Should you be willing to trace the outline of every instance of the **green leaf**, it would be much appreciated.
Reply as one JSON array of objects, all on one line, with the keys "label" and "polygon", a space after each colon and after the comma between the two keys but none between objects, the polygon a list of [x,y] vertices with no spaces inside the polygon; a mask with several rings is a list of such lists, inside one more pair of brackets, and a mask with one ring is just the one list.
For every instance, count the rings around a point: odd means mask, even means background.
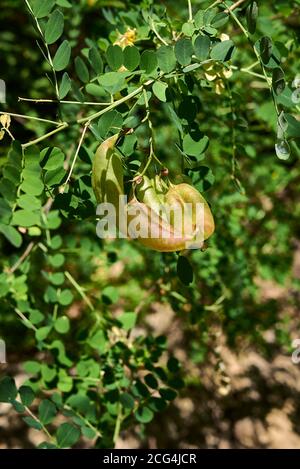
[{"label": "green leaf", "polygon": [[58,296],[58,300],[60,304],[66,306],[70,304],[73,300],[74,297],[72,291],[68,289],[63,289]]},{"label": "green leaf", "polygon": [[184,136],[183,143],[183,149],[186,154],[197,157],[198,158],[205,152],[208,146],[209,142],[208,136],[204,136],[198,139],[199,140],[195,140],[188,134]]},{"label": "green leaf", "polygon": [[56,435],[58,446],[61,448],[68,448],[72,446],[77,442],[80,437],[80,430],[76,427],[75,426],[68,423],[63,423],[57,430]]},{"label": "green leaf", "polygon": [[122,114],[115,110],[111,110],[106,113],[102,116],[100,118],[98,122],[98,126],[99,132],[102,138],[106,137],[108,132],[110,131],[115,134],[115,133],[119,132],[122,128],[123,122]]},{"label": "green leaf", "polygon": [[179,63],[184,66],[188,65],[191,63],[191,59],[193,52],[194,52],[192,43],[190,39],[184,38],[178,40],[175,45],[175,55]]},{"label": "green leaf", "polygon": [[103,86],[105,90],[111,94],[115,94],[117,92],[122,90],[122,89],[125,85],[125,79],[128,74],[128,72],[124,73],[118,72],[107,72],[102,76],[98,78],[99,84]]},{"label": "green leaf", "polygon": [[131,71],[135,70],[138,66],[140,62],[140,54],[138,48],[134,46],[126,46],[123,52],[124,58],[123,63],[126,69],[130,70]]},{"label": "green leaf", "polygon": [[151,374],[147,374],[144,378],[146,384],[153,389],[157,389],[158,385],[158,382],[154,375],[150,373]]},{"label": "green leaf", "polygon": [[43,321],[44,317],[44,316],[40,311],[36,310],[30,310],[29,319],[32,324],[39,324]]},{"label": "green leaf", "polygon": [[166,95],[166,91],[168,87],[168,84],[164,82],[158,81],[156,81],[153,85],[152,89],[154,94],[160,101],[165,102],[167,101]]},{"label": "green leaf", "polygon": [[158,63],[157,54],[153,51],[149,50],[145,50],[142,54],[141,56],[140,63],[140,69],[145,71],[146,74],[150,74],[152,72],[157,69]]},{"label": "green leaf", "polygon": [[48,21],[45,28],[45,32],[44,34],[46,43],[48,44],[52,44],[58,40],[61,36],[63,32],[64,26],[64,16],[62,12],[57,9],[52,12]]},{"label": "green leaf", "polygon": [[18,166],[10,164],[6,164],[3,168],[3,176],[12,182],[14,184],[18,186],[21,178],[21,168],[18,167]]},{"label": "green leaf", "polygon": [[279,95],[284,91],[285,87],[285,76],[283,70],[280,68],[278,67],[273,69],[272,78],[272,87],[276,95]]},{"label": "green leaf", "polygon": [[55,330],[60,333],[63,334],[67,333],[69,331],[70,327],[70,322],[68,317],[66,316],[62,316],[55,321],[54,326]]},{"label": "green leaf", "polygon": [[194,49],[196,57],[200,60],[202,61],[207,59],[208,58],[211,42],[209,37],[207,36],[198,36],[195,41],[194,45]]},{"label": "green leaf", "polygon": [[17,203],[19,207],[30,211],[35,210],[39,210],[41,207],[41,200],[38,198],[29,194],[24,194],[20,195],[17,201]]},{"label": "green leaf", "polygon": [[115,71],[119,69],[123,64],[123,52],[120,46],[116,45],[110,45],[107,50],[106,52],[106,56],[107,62],[111,70]]},{"label": "green leaf", "polygon": [[200,9],[197,13],[196,13],[194,18],[195,26],[199,29],[201,29],[204,25],[204,16],[205,10]]},{"label": "green leaf", "polygon": [[167,405],[168,405],[166,401],[164,399],[156,397],[151,397],[148,402],[149,408],[155,412],[161,412],[166,409]]},{"label": "green leaf", "polygon": [[72,8],[73,5],[72,4],[69,0],[56,0],[56,4],[59,6],[60,6],[64,8]]},{"label": "green leaf", "polygon": [[26,385],[19,387],[19,394],[22,402],[26,407],[30,406],[35,398],[35,395],[32,389],[28,386],[24,386]]},{"label": "green leaf", "polygon": [[88,339],[88,344],[93,348],[100,351],[101,352],[105,351],[107,344],[107,340],[105,335],[103,331],[102,330],[98,330],[92,337]]},{"label": "green leaf", "polygon": [[190,37],[194,34],[195,30],[195,28],[192,22],[187,22],[182,25],[182,30],[183,34]]},{"label": "green leaf", "polygon": [[161,388],[159,391],[160,394],[162,398],[168,401],[174,400],[177,396],[177,392],[170,388]]},{"label": "green leaf", "polygon": [[119,297],[119,293],[117,288],[113,286],[106,286],[102,291],[102,300],[107,304],[113,304],[117,302]]},{"label": "green leaf", "polygon": [[41,430],[43,428],[41,423],[33,418],[34,417],[27,416],[29,417],[23,417],[23,421],[29,426],[37,430]]},{"label": "green leaf", "polygon": [[180,369],[180,364],[177,358],[173,357],[171,357],[168,359],[167,366],[168,370],[172,373],[177,373]]},{"label": "green leaf", "polygon": [[214,60],[222,61],[224,62],[230,60],[232,56],[234,49],[234,44],[232,40],[225,40],[227,41],[222,41],[213,46],[211,53],[211,58]]},{"label": "green leaf", "polygon": [[81,428],[81,432],[83,436],[89,439],[92,439],[96,437],[96,433],[95,430],[89,427],[85,426],[84,426],[82,427]]},{"label": "green leaf", "polygon": [[89,60],[96,74],[99,75],[103,72],[103,63],[100,52],[98,50],[96,47],[92,47],[89,51]]},{"label": "green leaf", "polygon": [[193,184],[198,191],[200,192],[204,192],[208,190],[214,184],[215,178],[210,168],[206,166],[197,166],[191,171],[198,177],[193,178]]},{"label": "green leaf", "polygon": [[253,2],[247,7],[246,14],[247,23],[248,31],[251,33],[249,34],[254,34],[256,30],[256,24],[258,16],[258,7],[256,2],[255,1],[251,1]]},{"label": "green leaf", "polygon": [[24,405],[18,401],[16,400],[12,401],[11,403],[16,411],[16,412],[20,413],[24,413],[25,411],[26,410]]},{"label": "green leaf", "polygon": [[177,274],[180,280],[184,285],[188,285],[193,282],[193,269],[189,261],[186,257],[182,256],[178,256],[177,267]]},{"label": "green leaf", "polygon": [[12,225],[15,225],[24,227],[28,227],[38,225],[40,224],[40,212],[33,212],[23,209],[21,209],[14,212],[12,220]]},{"label": "green leaf", "polygon": [[[38,445],[37,448],[38,449],[57,449],[57,446],[55,444],[49,443],[45,441],[44,441]],[[63,1],[61,0],[60,3],[63,3]],[[67,0],[63,0],[65,1]]]},{"label": "green leaf", "polygon": [[148,423],[153,419],[154,415],[153,411],[148,407],[143,407],[145,408],[140,408],[134,413],[136,420],[140,422],[141,423]]},{"label": "green leaf", "polygon": [[93,96],[102,98],[105,94],[104,88],[94,83],[88,83],[85,88],[87,93]]},{"label": "green leaf", "polygon": [[21,235],[14,227],[0,223],[0,231],[13,246],[17,247],[17,248],[21,246],[22,242],[22,237]]},{"label": "green leaf", "polygon": [[42,341],[47,338],[52,328],[51,326],[44,326],[40,328],[36,331],[36,338],[38,341]]},{"label": "green leaf", "polygon": [[33,12],[35,17],[40,18],[42,18],[48,15],[51,11],[55,4],[55,0],[31,0],[31,4]]},{"label": "green leaf", "polygon": [[12,209],[8,202],[3,198],[0,198],[0,217],[1,223],[6,224],[10,223],[11,218],[12,214]]},{"label": "green leaf", "polygon": [[14,379],[8,376],[6,376],[0,380],[0,402],[6,402],[8,403],[16,399],[18,392],[15,383]]},{"label": "green leaf", "polygon": [[36,361],[26,361],[24,364],[24,369],[26,373],[32,374],[36,374],[40,371],[41,367],[40,363]]},{"label": "green leaf", "polygon": [[59,168],[63,166],[65,156],[61,149],[57,147],[47,147],[42,150],[40,154],[40,163],[42,167],[46,170],[53,170]]},{"label": "green leaf", "polygon": [[65,69],[68,65],[70,60],[71,54],[71,48],[70,43],[66,40],[64,40],[57,50],[53,59],[53,66],[56,71],[61,71]]},{"label": "green leaf", "polygon": [[15,186],[9,179],[3,178],[0,181],[0,192],[5,199],[10,202],[14,202],[16,198],[17,194],[17,190]]},{"label": "green leaf", "polygon": [[58,272],[54,273],[49,273],[48,277],[51,283],[55,285],[60,285],[64,282],[65,278],[64,274],[61,272]]},{"label": "green leaf", "polygon": [[56,268],[59,267],[61,267],[63,265],[65,258],[63,254],[59,253],[56,254],[48,256],[48,260],[51,265]]},{"label": "green leaf", "polygon": [[44,185],[39,176],[27,176],[26,178],[21,185],[20,188],[27,194],[38,196],[42,193],[44,189]]},{"label": "green leaf", "polygon": [[47,382],[51,382],[56,376],[57,374],[56,369],[49,366],[45,364],[43,364],[41,370],[41,375],[43,380],[47,383]]},{"label": "green leaf", "polygon": [[288,125],[286,133],[288,137],[295,138],[300,138],[300,123],[294,116],[290,114],[284,113],[284,116],[286,124],[288,124]]},{"label": "green leaf", "polygon": [[56,410],[56,406],[50,401],[46,399],[44,401],[43,399],[39,405],[38,411],[39,419],[40,420],[42,424],[46,425],[51,423],[55,417],[57,412]]},{"label": "green leaf", "polygon": [[64,72],[59,88],[59,97],[60,99],[64,99],[66,97],[70,90],[72,85],[71,80],[67,72]]},{"label": "green leaf", "polygon": [[[55,340],[47,347],[50,349],[56,349],[58,352],[58,359],[61,364],[67,366],[67,367],[71,367],[73,363],[72,362],[66,355],[65,348],[64,344],[59,340]],[[60,369],[60,373],[62,370],[63,369]]]},{"label": "green leaf", "polygon": [[157,51],[157,55],[158,65],[161,70],[162,71],[168,73],[175,69],[176,65],[176,58],[173,47],[162,45]]},{"label": "green leaf", "polygon": [[121,323],[123,328],[127,331],[131,330],[135,325],[137,320],[137,314],[133,312],[126,312],[124,313],[118,317],[118,321]]},{"label": "green leaf", "polygon": [[124,408],[131,409],[133,409],[135,404],[135,401],[131,394],[124,392],[126,393],[122,393],[119,398],[120,402]]},{"label": "green leaf", "polygon": [[75,67],[76,73],[78,77],[81,81],[85,83],[89,82],[89,71],[85,63],[81,58],[82,57],[76,57],[75,60]]},{"label": "green leaf", "polygon": [[217,29],[223,26],[227,23],[229,19],[229,15],[228,14],[224,12],[220,12],[213,18],[210,24],[211,27],[213,28],[217,28]]}]

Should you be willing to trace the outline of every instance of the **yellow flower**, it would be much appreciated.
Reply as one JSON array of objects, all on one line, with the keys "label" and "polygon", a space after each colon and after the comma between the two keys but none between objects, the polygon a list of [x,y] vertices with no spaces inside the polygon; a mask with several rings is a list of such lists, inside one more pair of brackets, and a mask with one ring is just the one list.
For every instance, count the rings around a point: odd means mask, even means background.
[{"label": "yellow flower", "polygon": [[127,46],[133,46],[136,40],[136,29],[132,29],[128,28],[126,32],[124,34],[120,34],[119,32],[119,36],[117,39],[114,43],[114,45],[118,45],[123,49]]}]

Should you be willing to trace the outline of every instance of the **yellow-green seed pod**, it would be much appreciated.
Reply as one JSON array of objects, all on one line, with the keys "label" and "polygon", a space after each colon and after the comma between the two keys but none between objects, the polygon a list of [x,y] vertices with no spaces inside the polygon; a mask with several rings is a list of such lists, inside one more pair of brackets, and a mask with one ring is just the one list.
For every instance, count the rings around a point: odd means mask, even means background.
[{"label": "yellow-green seed pod", "polygon": [[195,229],[197,229],[196,208],[196,204],[204,204],[204,239],[209,238],[213,233],[215,228],[214,219],[209,206],[204,197],[200,193],[197,189],[190,185],[185,183],[182,183],[171,187],[166,195],[166,203],[172,206],[183,207],[187,203],[192,205],[192,223]]},{"label": "yellow-green seed pod", "polygon": [[123,177],[123,170],[121,158],[116,151],[115,146],[119,134],[116,134],[101,143],[96,152],[93,163],[92,172],[92,186],[98,203],[108,202],[113,204],[117,209],[119,205],[119,196],[124,194]]}]

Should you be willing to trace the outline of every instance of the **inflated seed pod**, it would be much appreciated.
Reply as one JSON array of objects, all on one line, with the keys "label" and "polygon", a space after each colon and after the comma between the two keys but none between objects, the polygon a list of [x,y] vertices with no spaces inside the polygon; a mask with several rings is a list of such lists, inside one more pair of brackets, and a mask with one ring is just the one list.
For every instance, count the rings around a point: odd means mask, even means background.
[{"label": "inflated seed pod", "polygon": [[204,239],[209,238],[213,233],[215,229],[215,225],[213,216],[209,206],[204,197],[194,187],[190,185],[185,183],[181,183],[170,188],[166,196],[166,202],[170,205],[185,207],[183,206],[187,203],[192,205],[192,221],[193,227],[196,231],[199,228],[202,232],[202,227],[198,226],[196,204],[204,204]]},{"label": "inflated seed pod", "polygon": [[[184,250],[193,242],[193,235],[187,235],[183,236],[179,231],[178,233],[172,225],[151,207],[133,198],[127,205],[128,234],[131,238],[136,239],[143,245],[151,249],[162,252],[172,252]],[[142,226],[142,232],[139,231]],[[140,229],[137,230],[137,225]]]},{"label": "inflated seed pod", "polygon": [[93,163],[92,172],[92,185],[97,202],[100,203],[108,202],[113,204],[117,209],[119,206],[119,196],[124,194],[123,177],[123,170],[121,158],[116,151],[115,146],[119,134],[116,134],[101,143],[96,152]]}]

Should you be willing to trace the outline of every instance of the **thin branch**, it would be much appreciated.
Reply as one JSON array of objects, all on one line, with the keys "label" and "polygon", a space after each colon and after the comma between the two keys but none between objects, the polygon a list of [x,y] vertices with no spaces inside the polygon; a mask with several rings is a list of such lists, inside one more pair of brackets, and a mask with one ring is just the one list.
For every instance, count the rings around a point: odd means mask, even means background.
[{"label": "thin branch", "polygon": [[33,116],[29,116],[20,114],[13,113],[0,111],[0,115],[8,115],[12,117],[19,117],[24,119],[33,120],[39,121],[56,125],[58,126],[62,124],[58,122]]},{"label": "thin branch", "polygon": [[36,333],[37,329],[29,320],[19,309],[15,308],[15,311],[25,324],[28,325],[29,328],[34,330]]},{"label": "thin branch", "polygon": [[247,0],[238,0],[238,1],[229,7],[223,12],[228,13],[229,13],[229,12],[234,10],[240,6],[240,5],[246,1]]},{"label": "thin branch", "polygon": [[113,442],[116,447],[116,445],[117,441],[120,433],[122,421],[123,420],[122,411],[122,406],[120,402],[118,404],[118,412],[115,427],[113,438]]},{"label": "thin branch", "polygon": [[70,406],[66,404],[65,403],[64,408],[67,410],[71,411],[84,422],[86,426],[87,426],[94,431],[97,437],[102,438],[102,434],[101,433],[96,427],[91,424],[89,420],[80,413],[76,411]]},{"label": "thin branch", "polygon": [[43,32],[41,28],[38,20],[35,16],[30,4],[29,4],[28,0],[25,0],[27,7],[35,21],[38,31],[43,41],[47,54],[48,61],[53,73],[55,88],[56,95],[59,100],[59,91],[57,78],[52,59],[48,45],[45,40]]},{"label": "thin branch", "polygon": [[37,104],[39,103],[43,103],[72,104],[84,105],[103,106],[107,106],[111,104],[112,103],[104,102],[98,102],[78,101],[63,100],[51,99],[36,99],[28,98],[18,97],[18,101],[20,101],[33,102]]},{"label": "thin branch", "polygon": [[268,85],[273,102],[277,115],[278,118],[280,114],[278,107],[273,91],[272,86],[270,79],[267,74],[266,70],[259,53],[256,49],[248,32],[241,22],[237,17],[235,13],[226,5],[225,1],[223,1],[223,3],[227,8],[228,12],[233,19],[238,25],[241,29],[251,45],[263,72],[263,74],[264,78]]},{"label": "thin branch", "polygon": [[36,139],[24,144],[22,144],[22,147],[23,149],[36,144],[57,133],[65,129],[65,128],[69,126],[69,124],[65,122],[64,123],[55,129],[51,131]]},{"label": "thin branch", "polygon": [[188,0],[188,4],[189,16],[189,21],[192,22],[193,18],[192,7],[191,0]]},{"label": "thin branch", "polygon": [[92,304],[89,299],[85,294],[82,288],[76,281],[68,271],[63,272],[70,282],[75,288],[86,303],[93,312],[95,310]]},{"label": "thin branch", "polygon": [[42,428],[41,428],[42,430],[46,435],[49,439],[51,441],[54,443],[55,443],[55,440],[53,436],[49,433],[47,429],[42,423],[32,412],[27,406],[24,406],[27,412],[34,420],[40,424]]},{"label": "thin branch", "polygon": [[9,273],[14,273],[28,256],[31,252],[35,244],[33,243],[35,242],[30,242],[24,252],[15,264],[9,269]]},{"label": "thin branch", "polygon": [[82,118],[76,121],[79,125],[80,124],[96,119],[110,110],[113,109],[123,103],[134,97],[142,92],[144,88],[145,87],[151,84],[156,80],[152,79],[146,82],[126,96],[114,102],[108,106],[104,109],[95,113],[90,116]]},{"label": "thin branch", "polygon": [[161,37],[156,28],[154,24],[154,23],[153,19],[151,22],[151,27],[153,31],[157,37],[164,45],[168,45],[168,43]]},{"label": "thin branch", "polygon": [[74,156],[69,172],[66,180],[63,186],[63,188],[62,192],[64,192],[64,189],[69,182],[79,153],[81,147],[87,130],[90,124],[90,122],[87,122],[84,126],[81,137]]}]

